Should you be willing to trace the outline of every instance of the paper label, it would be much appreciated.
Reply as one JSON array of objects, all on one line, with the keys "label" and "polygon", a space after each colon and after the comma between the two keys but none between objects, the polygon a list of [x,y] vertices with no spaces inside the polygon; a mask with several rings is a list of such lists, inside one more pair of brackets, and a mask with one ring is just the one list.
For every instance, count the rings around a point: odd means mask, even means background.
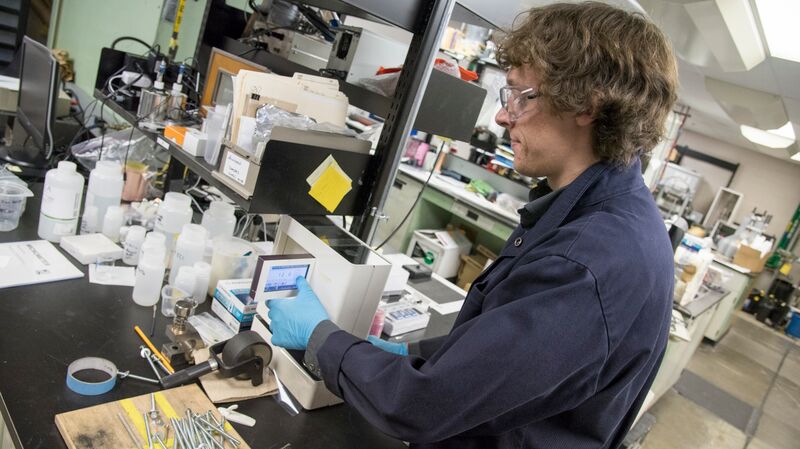
[{"label": "paper label", "polygon": [[249,168],[249,163],[244,159],[231,152],[228,152],[225,163],[223,173],[243,186],[245,185]]},{"label": "paper label", "polygon": [[160,137],[157,138],[157,143],[162,147],[165,149],[169,149],[170,147],[169,143],[165,140]]}]

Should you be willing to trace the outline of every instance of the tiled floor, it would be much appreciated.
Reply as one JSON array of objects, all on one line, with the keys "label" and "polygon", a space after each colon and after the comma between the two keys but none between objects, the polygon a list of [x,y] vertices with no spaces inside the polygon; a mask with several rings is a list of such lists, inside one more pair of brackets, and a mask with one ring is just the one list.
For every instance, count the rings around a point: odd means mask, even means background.
[{"label": "tiled floor", "polygon": [[644,442],[643,449],[800,449],[800,343],[769,329],[746,314],[738,313],[727,335],[715,346],[704,344],[698,349],[681,379],[650,411],[658,420]]}]

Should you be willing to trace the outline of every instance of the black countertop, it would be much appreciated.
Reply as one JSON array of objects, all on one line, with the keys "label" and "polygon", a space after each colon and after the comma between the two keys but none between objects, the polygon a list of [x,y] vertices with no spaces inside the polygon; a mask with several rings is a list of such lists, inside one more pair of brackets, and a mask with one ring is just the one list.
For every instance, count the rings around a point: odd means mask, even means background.
[{"label": "black countertop", "polygon": [[[121,370],[152,377],[152,372],[137,352],[141,342],[132,329],[137,324],[147,332],[151,325],[152,309],[135,305],[131,298],[132,288],[89,284],[87,268],[63,253],[87,275],[80,279],[4,289],[0,289],[0,410],[16,446],[25,449],[53,449],[66,448],[54,422],[55,414],[157,391],[155,386],[129,379],[121,380],[111,392],[97,396],[80,396],[65,386],[66,369],[69,363],[81,357],[94,356],[109,359]],[[403,443],[382,433],[367,422],[353,409],[345,404],[300,413],[292,418],[272,397],[241,402],[239,410],[257,419],[255,428],[234,425],[249,446],[260,449],[279,448],[291,442],[291,448],[406,448]],[[9,232],[0,232],[0,243],[38,239],[37,232],[41,184],[32,187],[36,196],[30,199],[18,228]],[[153,343],[158,347],[167,340],[163,330],[169,321],[159,313]]]}]

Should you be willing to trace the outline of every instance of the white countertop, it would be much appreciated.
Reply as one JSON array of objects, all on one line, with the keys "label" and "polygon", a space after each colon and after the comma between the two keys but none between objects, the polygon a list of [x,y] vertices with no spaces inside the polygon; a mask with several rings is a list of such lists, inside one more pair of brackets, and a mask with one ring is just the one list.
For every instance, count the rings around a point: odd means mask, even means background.
[{"label": "white countertop", "polygon": [[[428,185],[462,202],[475,207],[488,214],[503,221],[512,226],[519,224],[519,214],[502,208],[486,199],[477,193],[468,191],[465,188],[467,184],[445,176],[434,174],[431,178]],[[398,169],[403,173],[423,183],[425,182],[429,175],[428,171],[413,167],[402,163]]]}]

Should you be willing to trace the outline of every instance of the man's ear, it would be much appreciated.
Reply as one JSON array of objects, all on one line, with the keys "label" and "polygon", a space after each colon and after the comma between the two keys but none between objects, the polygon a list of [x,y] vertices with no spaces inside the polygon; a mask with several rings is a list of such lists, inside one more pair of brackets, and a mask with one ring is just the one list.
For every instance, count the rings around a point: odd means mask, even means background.
[{"label": "man's ear", "polygon": [[595,115],[591,112],[586,112],[588,113],[576,114],[575,118],[577,125],[581,127],[591,126],[595,119]]}]

